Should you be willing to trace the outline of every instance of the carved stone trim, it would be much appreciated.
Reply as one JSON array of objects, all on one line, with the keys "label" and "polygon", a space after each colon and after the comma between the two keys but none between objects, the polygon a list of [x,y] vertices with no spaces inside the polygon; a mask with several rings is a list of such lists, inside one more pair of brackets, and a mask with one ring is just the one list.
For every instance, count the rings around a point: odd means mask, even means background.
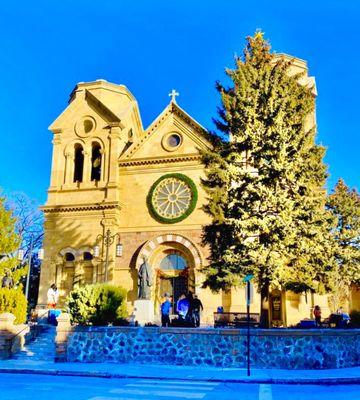
[{"label": "carved stone trim", "polygon": [[158,244],[168,242],[173,242],[181,244],[187,248],[193,256],[194,262],[194,269],[199,269],[202,267],[202,263],[201,254],[196,245],[190,241],[187,237],[180,234],[170,233],[164,233],[149,240],[143,245],[137,257],[136,262],[136,266],[137,270],[141,265],[143,256],[149,257],[157,247],[156,241]]},{"label": "carved stone trim", "polygon": [[141,159],[135,160],[137,159],[129,160],[123,160],[119,162],[119,166],[123,167],[130,166],[157,164],[172,163],[179,162],[194,161],[198,161],[202,158],[201,157],[200,155],[191,155],[187,156],[173,157],[159,158],[145,159]]},{"label": "carved stone trim", "polygon": [[88,211],[116,209],[121,209],[120,205],[116,204],[109,204],[107,205],[101,205],[71,206],[54,206],[56,207],[48,206],[43,206],[39,208],[45,213],[58,213],[71,212]]}]

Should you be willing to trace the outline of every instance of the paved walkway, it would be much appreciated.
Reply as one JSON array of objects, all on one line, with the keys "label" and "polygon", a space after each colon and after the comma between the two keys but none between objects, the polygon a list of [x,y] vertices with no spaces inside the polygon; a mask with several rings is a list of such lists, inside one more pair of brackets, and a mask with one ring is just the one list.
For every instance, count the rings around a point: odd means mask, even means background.
[{"label": "paved walkway", "polygon": [[283,383],[289,384],[293,383],[310,384],[360,384],[360,367],[328,370],[277,370],[253,369],[249,378],[246,369],[230,368],[171,366],[167,365],[147,365],[125,364],[95,363],[88,364],[82,363],[57,363],[45,361],[11,359],[0,361],[0,373],[22,373],[27,374],[32,373],[46,375],[71,375],[75,376],[127,378],[158,379],[163,380],[170,379],[190,381],[234,382],[243,383]]},{"label": "paved walkway", "polygon": [[23,375],[20,380],[17,374],[0,374],[1,400],[28,400],[33,398],[37,400],[48,400],[54,397],[58,400],[145,400],[232,400],[237,399],[248,400],[336,400],[360,399],[360,385],[317,386],[311,385],[280,385],[212,382],[144,379],[114,379],[66,376],[49,376]]}]

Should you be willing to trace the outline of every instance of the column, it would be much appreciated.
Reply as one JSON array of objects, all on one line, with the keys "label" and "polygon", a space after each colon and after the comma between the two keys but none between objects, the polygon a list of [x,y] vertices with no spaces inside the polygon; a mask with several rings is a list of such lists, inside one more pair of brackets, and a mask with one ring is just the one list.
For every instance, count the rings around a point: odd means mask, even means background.
[{"label": "column", "polygon": [[65,164],[62,156],[61,147],[61,142],[60,131],[54,131],[54,135],[52,143],[53,145],[52,159],[51,180],[50,185],[50,189],[54,189],[62,184],[63,178],[62,179],[63,168],[61,168],[61,164]]},{"label": "column", "polygon": [[74,165],[74,152],[72,152],[68,151],[65,155],[66,159],[65,172],[65,179],[64,183],[68,185],[73,183]]},{"label": "column", "polygon": [[92,182],[91,181],[91,167],[92,169],[91,160],[92,153],[91,155],[91,149],[88,148],[88,147],[84,149],[83,153],[84,157],[83,174],[83,182],[86,183]]}]

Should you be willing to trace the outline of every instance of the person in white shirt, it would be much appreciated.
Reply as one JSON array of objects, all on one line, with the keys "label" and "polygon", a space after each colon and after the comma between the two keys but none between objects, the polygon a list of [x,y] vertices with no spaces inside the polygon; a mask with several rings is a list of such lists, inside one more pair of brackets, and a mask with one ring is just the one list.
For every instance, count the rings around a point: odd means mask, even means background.
[{"label": "person in white shirt", "polygon": [[52,284],[48,291],[47,292],[47,298],[48,308],[52,308],[52,309],[56,308],[59,296],[58,290],[55,284]]}]

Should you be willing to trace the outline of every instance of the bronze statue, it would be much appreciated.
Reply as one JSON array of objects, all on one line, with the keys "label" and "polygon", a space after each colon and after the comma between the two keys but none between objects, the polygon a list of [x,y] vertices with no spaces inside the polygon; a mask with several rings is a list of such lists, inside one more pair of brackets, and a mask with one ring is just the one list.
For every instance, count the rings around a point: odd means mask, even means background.
[{"label": "bronze statue", "polygon": [[151,268],[147,261],[147,259],[144,255],[143,260],[143,262],[140,267],[138,273],[138,298],[141,299],[145,299],[149,300],[151,296],[151,289],[150,289],[153,283],[152,281],[152,277]]}]

